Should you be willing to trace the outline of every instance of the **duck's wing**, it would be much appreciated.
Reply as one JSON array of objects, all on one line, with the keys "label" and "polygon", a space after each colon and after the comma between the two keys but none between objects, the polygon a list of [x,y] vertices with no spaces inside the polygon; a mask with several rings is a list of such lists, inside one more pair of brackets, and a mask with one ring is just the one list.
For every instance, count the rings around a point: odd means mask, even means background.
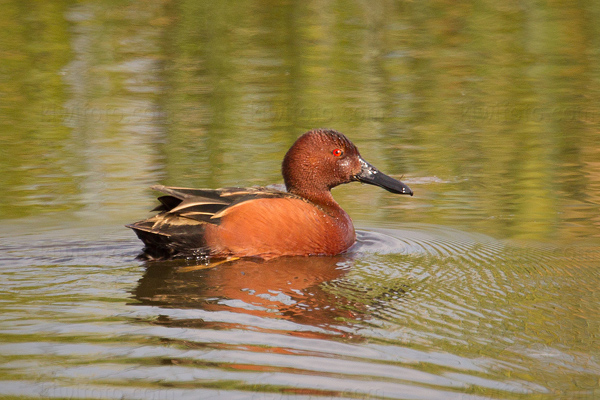
[{"label": "duck's wing", "polygon": [[198,189],[171,187],[156,185],[151,188],[165,194],[157,199],[162,203],[152,211],[160,211],[153,217],[126,226],[134,230],[137,235],[146,245],[142,258],[151,259],[163,259],[177,257],[198,256],[209,253],[204,236],[204,228],[206,224],[220,224],[220,218],[228,207],[253,199],[266,198],[298,197],[289,193],[262,187],[242,188],[235,187],[216,189]]},{"label": "duck's wing", "polygon": [[175,215],[201,222],[219,224],[219,216],[224,209],[242,202],[262,198],[298,197],[289,193],[263,187],[258,187],[244,188],[234,187],[215,189],[194,189],[188,188],[168,187],[160,185],[156,185],[151,188],[166,194],[157,199],[162,203],[151,211],[160,211],[162,216]]}]

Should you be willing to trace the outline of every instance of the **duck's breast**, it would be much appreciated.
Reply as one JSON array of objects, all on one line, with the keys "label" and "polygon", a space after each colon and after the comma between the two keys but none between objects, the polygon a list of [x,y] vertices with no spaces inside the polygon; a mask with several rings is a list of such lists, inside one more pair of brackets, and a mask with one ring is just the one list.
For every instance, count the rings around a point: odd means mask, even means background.
[{"label": "duck's breast", "polygon": [[351,218],[340,208],[328,213],[309,202],[296,198],[262,198],[243,202],[229,207],[217,216],[220,220],[218,224],[206,226],[205,238],[211,253],[215,255],[256,256],[267,258],[285,255],[333,255],[338,254],[349,248],[355,241],[355,233]]}]

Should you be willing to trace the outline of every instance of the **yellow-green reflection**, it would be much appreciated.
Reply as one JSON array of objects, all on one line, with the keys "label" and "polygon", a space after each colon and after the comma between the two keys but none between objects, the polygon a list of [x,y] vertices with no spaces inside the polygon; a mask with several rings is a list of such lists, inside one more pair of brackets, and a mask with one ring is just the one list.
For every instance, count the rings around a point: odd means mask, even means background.
[{"label": "yellow-green reflection", "polygon": [[336,189],[336,197],[360,224],[370,226],[417,222],[462,226],[502,238],[569,241],[596,236],[600,225],[598,146],[599,107],[598,28],[591,22],[600,11],[596,3],[519,5],[484,2],[459,5],[386,1],[373,5],[351,2],[244,2],[233,4],[191,1],[111,2],[7,2],[2,17],[2,138],[0,216],[10,218],[65,212],[71,218],[93,218],[98,215],[118,222],[136,218],[152,201],[146,186],[156,182],[182,186],[256,185],[280,181],[279,162],[296,136],[313,127],[332,127],[347,133],[371,162],[390,174],[403,175],[416,191],[414,199],[399,198],[380,190],[353,185]]}]

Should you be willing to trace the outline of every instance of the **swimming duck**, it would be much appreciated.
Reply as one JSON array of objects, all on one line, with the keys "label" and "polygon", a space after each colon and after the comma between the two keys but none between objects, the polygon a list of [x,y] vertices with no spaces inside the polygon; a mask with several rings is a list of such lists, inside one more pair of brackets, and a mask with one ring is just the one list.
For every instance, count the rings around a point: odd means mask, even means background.
[{"label": "swimming duck", "polygon": [[165,194],[157,199],[162,203],[152,211],[160,212],[153,217],[128,225],[146,245],[140,258],[151,260],[162,260],[171,258],[208,256],[219,257],[258,257],[266,259],[282,256],[335,255],[348,250],[356,241],[355,230],[351,219],[333,198],[330,190],[338,185],[356,181],[379,186],[393,193],[413,195],[412,191],[406,184],[384,174],[363,159],[355,145],[344,135],[334,130],[316,128],[299,137],[286,154],[282,164],[282,170],[286,191],[282,191],[264,187],[207,189],[193,189],[156,185],[151,188]]}]

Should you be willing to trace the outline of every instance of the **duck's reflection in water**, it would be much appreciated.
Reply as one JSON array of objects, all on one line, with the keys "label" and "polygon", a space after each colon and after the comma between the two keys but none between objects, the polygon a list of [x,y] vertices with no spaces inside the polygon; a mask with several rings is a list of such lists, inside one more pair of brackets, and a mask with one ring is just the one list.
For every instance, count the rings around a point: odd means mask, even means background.
[{"label": "duck's reflection in water", "polygon": [[[250,259],[243,259],[222,263],[210,268],[202,266],[195,268],[185,261],[152,262],[148,264],[146,272],[133,293],[142,304],[184,309],[200,309],[208,311],[226,311],[253,315],[262,318],[281,319],[325,329],[331,333],[345,334],[347,323],[360,317],[365,306],[346,298],[336,285],[352,265],[352,260],[344,256],[329,257],[282,257],[266,261]],[[223,323],[189,319],[177,320],[162,316],[156,323],[163,325],[223,328]],[[301,336],[312,336],[319,330],[308,331]]]}]

